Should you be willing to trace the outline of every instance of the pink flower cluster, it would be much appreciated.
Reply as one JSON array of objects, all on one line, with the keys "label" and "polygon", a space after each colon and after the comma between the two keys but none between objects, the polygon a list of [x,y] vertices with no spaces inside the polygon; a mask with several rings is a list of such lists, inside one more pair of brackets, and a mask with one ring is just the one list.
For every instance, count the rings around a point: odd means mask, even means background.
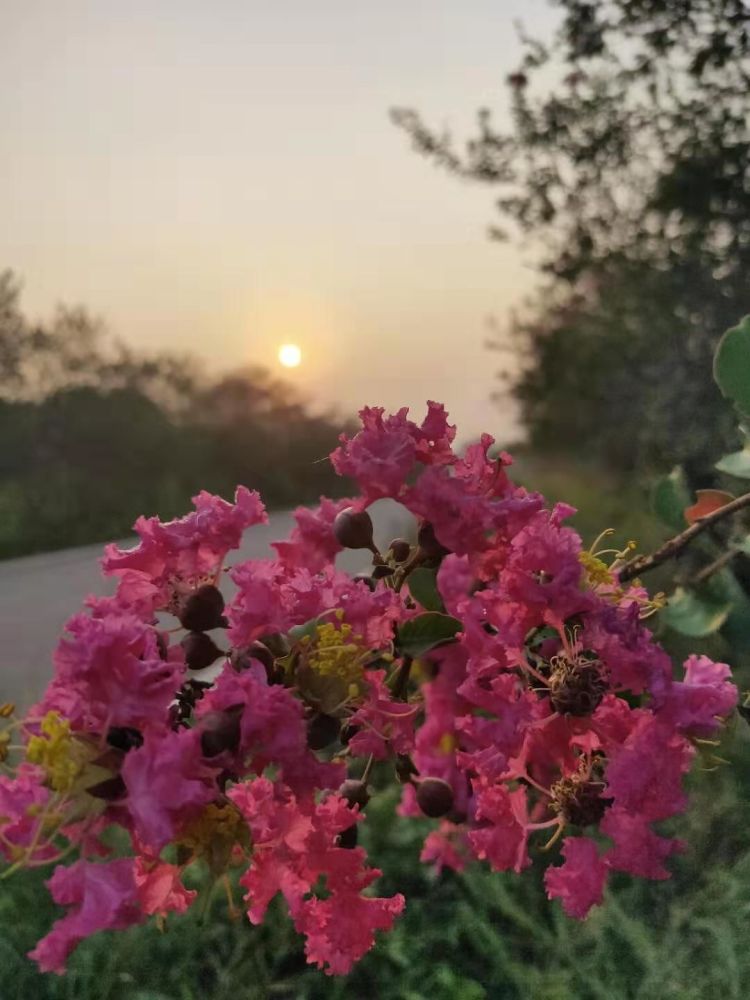
[{"label": "pink flower cluster", "polygon": [[[356,841],[372,789],[392,775],[404,785],[399,814],[433,818],[422,860],[460,870],[474,857],[503,872],[546,863],[545,888],[572,917],[583,918],[601,898],[611,870],[653,879],[668,878],[666,861],[684,846],[657,827],[687,806],[682,784],[700,741],[713,737],[738,700],[726,665],[691,656],[680,679],[642,621],[657,609],[641,586],[620,584],[621,553],[607,564],[565,524],[573,509],[545,502],[508,479],[509,456],[492,457],[489,435],[459,455],[444,407],[431,402],[421,425],[376,407],[362,410],[362,429],[331,455],[336,472],[357,482],[358,496],[298,511],[291,538],[275,543],[276,558],[223,566],[227,555],[266,515],[258,495],[240,486],[233,504],[202,492],[191,515],[169,523],[141,517],[135,527],[141,542],[133,549],[106,548],[103,570],[118,581],[115,597],[94,600],[68,622],[54,657],[55,675],[44,697],[22,720],[4,715],[23,756],[0,776],[0,850],[11,867],[47,865],[77,850],[78,861],[56,867],[48,884],[53,898],[69,911],[31,953],[42,970],[62,972],[69,952],[87,935],[185,911],[197,895],[182,885],[186,867],[205,865],[214,884],[239,867],[249,920],[260,923],[273,896],[282,895],[311,962],[335,974],[346,973],[402,911],[405,899],[372,894],[378,874]],[[389,497],[414,515],[414,540],[395,539],[382,551],[373,536],[368,505]],[[352,578],[334,565],[342,547],[358,548],[372,560],[372,574]],[[129,855],[114,857],[101,834],[113,824],[127,833]],[[230,580],[235,592],[226,606],[222,589]],[[536,853],[557,841],[560,853]]]}]

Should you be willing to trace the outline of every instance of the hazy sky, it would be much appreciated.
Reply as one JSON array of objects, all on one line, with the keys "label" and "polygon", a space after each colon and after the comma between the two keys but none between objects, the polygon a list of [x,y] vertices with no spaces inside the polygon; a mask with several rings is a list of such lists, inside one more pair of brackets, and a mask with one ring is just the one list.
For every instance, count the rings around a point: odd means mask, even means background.
[{"label": "hazy sky", "polygon": [[504,75],[515,66],[519,49],[512,21],[545,32],[555,20],[546,0],[274,0],[0,0],[0,267],[13,267],[25,281],[24,305],[33,316],[43,316],[59,301],[84,304],[106,319],[112,332],[141,347],[186,350],[203,356],[212,369],[256,362],[277,369],[276,348],[289,340],[301,346],[305,361],[291,376],[312,399],[351,409],[367,402],[421,409],[428,396],[446,401],[465,435],[487,429],[506,439],[510,421],[489,402],[497,359],[483,347],[489,314],[502,319],[535,278],[517,248],[487,241],[494,192],[453,181],[410,151],[406,137],[388,122],[391,105],[415,105],[432,122],[466,132],[479,105],[505,106]]}]

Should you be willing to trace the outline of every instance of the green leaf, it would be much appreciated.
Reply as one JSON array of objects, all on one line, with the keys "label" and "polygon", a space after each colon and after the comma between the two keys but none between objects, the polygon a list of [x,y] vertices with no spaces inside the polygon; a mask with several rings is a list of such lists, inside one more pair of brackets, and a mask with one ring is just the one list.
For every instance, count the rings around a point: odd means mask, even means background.
[{"label": "green leaf", "polygon": [[420,605],[428,611],[444,612],[445,610],[443,602],[437,587],[437,570],[424,567],[419,567],[411,572],[407,579],[410,594]]},{"label": "green leaf", "polygon": [[438,646],[454,639],[456,634],[462,627],[460,622],[451,616],[435,612],[427,612],[405,622],[398,630],[397,645],[400,651],[414,657],[418,657]]},{"label": "green leaf", "polygon": [[340,710],[350,695],[350,681],[335,675],[322,675],[306,667],[297,670],[295,674],[295,683],[303,699],[321,712],[334,715]]},{"label": "green leaf", "polygon": [[742,479],[750,479],[750,447],[746,447],[739,451],[725,455],[715,464],[715,468],[721,472]]},{"label": "green leaf", "polygon": [[315,636],[317,627],[321,624],[326,615],[321,615],[309,620],[302,624],[294,626],[290,629],[288,634],[291,641],[295,643],[308,636],[312,637]]},{"label": "green leaf", "polygon": [[732,602],[719,601],[703,594],[699,595],[695,592],[679,587],[670,598],[667,606],[662,613],[663,621],[673,629],[687,636],[700,637],[709,635],[717,631],[724,624],[732,609]]},{"label": "green leaf", "polygon": [[750,316],[746,316],[737,326],[726,331],[719,342],[714,356],[713,375],[723,395],[732,401],[741,414],[750,416]]},{"label": "green leaf", "polygon": [[[707,580],[708,597],[716,603],[731,603],[731,610],[721,630],[723,636],[731,645],[733,649],[750,649],[750,600],[731,569],[727,566]],[[701,587],[701,597],[705,588]]]},{"label": "green leaf", "polygon": [[667,525],[677,531],[684,529],[687,525],[684,515],[685,508],[693,501],[687,485],[683,469],[677,466],[669,474],[660,478],[653,486],[651,500],[654,513]]}]

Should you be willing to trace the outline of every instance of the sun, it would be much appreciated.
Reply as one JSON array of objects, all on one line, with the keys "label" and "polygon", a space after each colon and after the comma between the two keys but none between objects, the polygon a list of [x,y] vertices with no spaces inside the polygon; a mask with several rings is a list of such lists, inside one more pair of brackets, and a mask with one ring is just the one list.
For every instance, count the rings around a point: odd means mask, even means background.
[{"label": "sun", "polygon": [[282,366],[289,368],[294,368],[300,365],[302,358],[302,353],[300,348],[295,344],[283,344],[278,351],[278,359]]}]

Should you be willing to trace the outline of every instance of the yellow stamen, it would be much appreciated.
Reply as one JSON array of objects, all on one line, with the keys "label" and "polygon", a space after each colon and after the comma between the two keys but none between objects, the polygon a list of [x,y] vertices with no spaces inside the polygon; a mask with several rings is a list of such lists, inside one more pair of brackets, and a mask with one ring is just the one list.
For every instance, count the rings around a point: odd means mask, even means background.
[{"label": "yellow stamen", "polygon": [[608,566],[599,558],[590,552],[586,551],[581,551],[578,558],[584,569],[589,584],[593,586],[602,585],[611,585],[614,581],[613,576]]},{"label": "yellow stamen", "polygon": [[42,767],[46,773],[47,780],[51,788],[60,792],[70,791],[81,769],[82,761],[76,750],[76,742],[70,731],[70,723],[54,711],[49,711],[40,723],[41,735],[32,736],[29,740],[26,749],[27,760]]},{"label": "yellow stamen", "polygon": [[307,648],[306,663],[313,672],[322,677],[338,678],[346,685],[351,697],[356,697],[360,692],[360,684],[364,671],[364,661],[368,651],[359,644],[361,638],[353,634],[352,626],[344,622],[337,625],[331,622],[319,624],[316,628],[314,637],[306,637],[303,643]]}]

